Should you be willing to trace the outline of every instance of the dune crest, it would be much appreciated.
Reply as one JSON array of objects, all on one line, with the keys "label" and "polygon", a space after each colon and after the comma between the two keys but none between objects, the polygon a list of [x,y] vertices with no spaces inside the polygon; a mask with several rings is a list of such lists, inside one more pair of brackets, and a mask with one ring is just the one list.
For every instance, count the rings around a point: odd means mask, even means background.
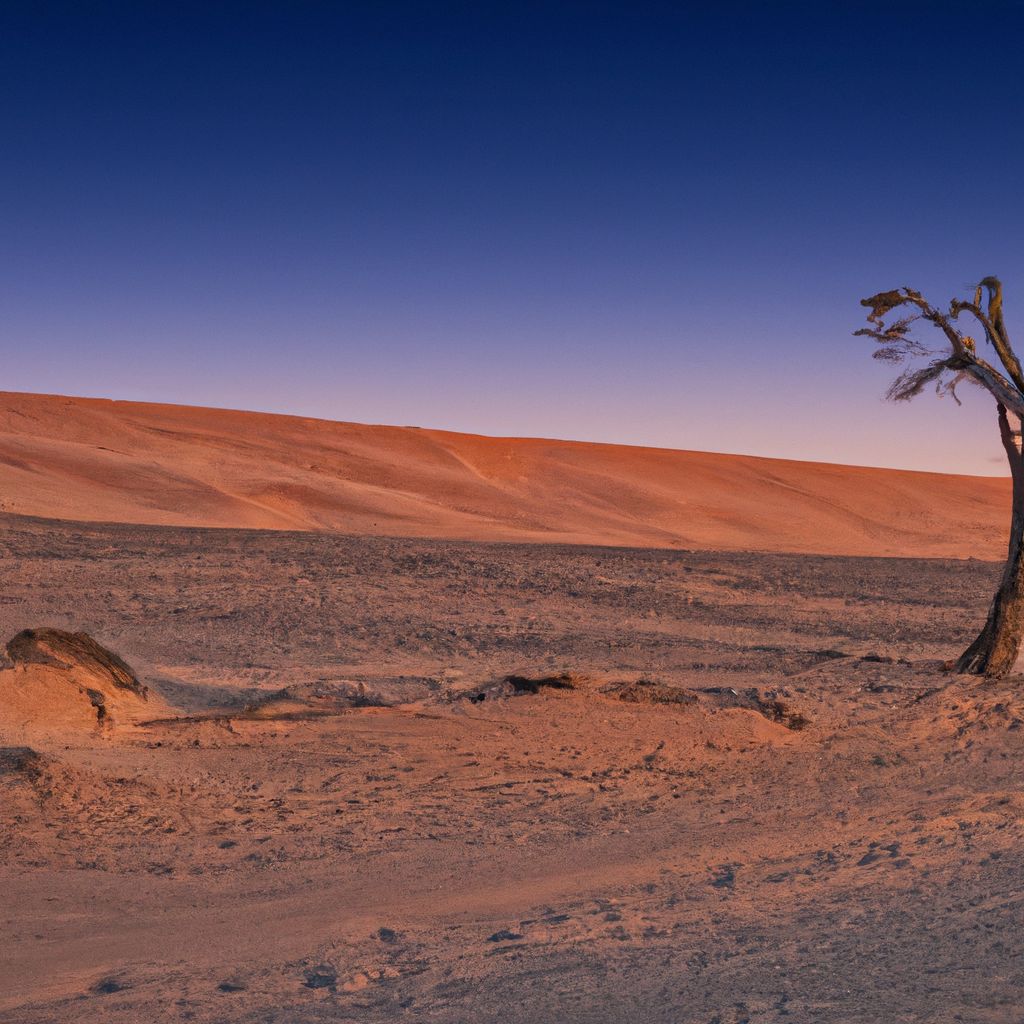
[{"label": "dune crest", "polygon": [[843,554],[1003,558],[1009,513],[1009,484],[1006,480],[844,466],[696,452],[528,438],[497,438],[407,427],[376,426],[236,411],[0,392],[0,511],[53,518],[144,524],[327,531],[363,535]]}]

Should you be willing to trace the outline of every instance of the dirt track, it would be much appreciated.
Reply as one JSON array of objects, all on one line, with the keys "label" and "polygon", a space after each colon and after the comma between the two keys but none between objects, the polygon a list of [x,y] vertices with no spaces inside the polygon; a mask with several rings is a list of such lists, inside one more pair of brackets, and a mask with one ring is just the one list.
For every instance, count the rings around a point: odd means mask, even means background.
[{"label": "dirt track", "polygon": [[[484,544],[67,524],[5,517],[0,528],[0,637],[39,625],[86,630],[124,656],[182,720],[53,735],[33,768],[0,761],[4,957],[0,961],[0,1016],[7,1022],[182,1020],[213,1021],[720,1021],[1017,1021],[1024,993],[1020,948],[1024,823],[1019,684],[969,686],[940,672],[981,620],[998,567],[993,564]],[[325,700],[358,684],[393,706],[311,715]],[[572,687],[510,697],[506,674],[543,677],[568,672]],[[642,677],[686,698],[670,704],[620,699]],[[1,716],[0,747],[24,744],[24,725]],[[802,729],[772,713],[773,700],[809,720]],[[285,686],[291,695],[262,706],[259,699]]]}]

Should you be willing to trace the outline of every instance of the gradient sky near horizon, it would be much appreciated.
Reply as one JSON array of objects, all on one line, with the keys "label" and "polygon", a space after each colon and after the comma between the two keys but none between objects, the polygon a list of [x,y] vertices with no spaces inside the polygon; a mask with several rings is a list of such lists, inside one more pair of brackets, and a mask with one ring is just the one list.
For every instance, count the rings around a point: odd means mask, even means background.
[{"label": "gradient sky near horizon", "polygon": [[1019,3],[503,3],[58,3],[9,1],[0,6],[0,203],[0,328],[3,356],[0,389],[233,407],[498,434],[559,437],[968,473],[1004,473],[991,398],[964,388],[964,407],[928,394],[907,405],[882,401],[892,369],[870,359],[871,343],[850,336],[862,324],[861,296],[906,283],[942,302],[988,273],[1004,278],[1009,329],[1024,341],[1024,79],[1024,10]]}]

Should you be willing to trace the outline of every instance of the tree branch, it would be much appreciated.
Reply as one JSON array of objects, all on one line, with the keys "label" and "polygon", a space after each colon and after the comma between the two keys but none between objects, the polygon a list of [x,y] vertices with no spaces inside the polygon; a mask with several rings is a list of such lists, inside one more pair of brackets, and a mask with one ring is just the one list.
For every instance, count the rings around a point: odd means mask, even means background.
[{"label": "tree branch", "polygon": [[[920,318],[927,320],[943,332],[953,351],[948,358],[936,361],[923,368],[903,374],[890,388],[889,397],[896,399],[910,398],[919,393],[925,385],[940,378],[946,370],[967,376],[990,392],[1000,404],[1024,419],[1024,371],[1009,345],[1002,320],[1001,304],[1002,300],[1001,286],[996,278],[985,278],[979,287],[975,303],[953,301],[949,317],[927,302],[920,293],[906,287],[877,294],[861,302],[870,310],[867,319],[873,326],[854,333],[871,336],[882,345],[880,357],[896,360],[922,353],[922,346],[907,334],[916,317],[910,317],[886,327],[884,317],[900,307],[910,305],[920,311]],[[974,348],[952,322],[963,309],[972,313],[986,332],[1011,380],[977,355]],[[988,315],[979,306],[981,286],[988,288],[990,297]]]},{"label": "tree branch", "polygon": [[989,300],[988,315],[1005,345],[1012,350],[1002,313],[1002,285],[999,279],[989,275],[980,282],[979,287],[985,287],[989,293]]},{"label": "tree branch", "polygon": [[997,403],[1001,404],[1024,419],[1024,396],[1005,377],[984,361],[971,356],[954,367],[970,375],[996,398]]},{"label": "tree branch", "polygon": [[956,356],[964,356],[968,354],[968,350],[961,334],[950,322],[948,318],[929,304],[917,293],[911,293],[909,289],[905,289],[908,293],[908,300],[922,310],[923,317],[939,327],[947,337]]},{"label": "tree branch", "polygon": [[1002,315],[1002,287],[998,279],[990,277],[984,279],[982,283],[989,291],[989,301],[988,314],[983,313],[978,303],[955,300],[951,304],[951,311],[954,318],[963,310],[970,312],[981,325],[985,331],[987,339],[993,346],[1003,366],[1018,389],[1024,391],[1024,371],[1009,342]]}]

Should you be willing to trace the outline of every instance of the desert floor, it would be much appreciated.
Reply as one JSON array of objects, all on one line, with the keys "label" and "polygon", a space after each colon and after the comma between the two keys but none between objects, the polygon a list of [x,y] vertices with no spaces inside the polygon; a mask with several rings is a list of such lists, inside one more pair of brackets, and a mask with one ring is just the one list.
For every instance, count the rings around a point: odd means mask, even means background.
[{"label": "desert floor", "polygon": [[129,660],[152,690],[153,720],[76,729],[0,707],[0,1019],[6,1022],[262,1021],[742,1022],[1020,1021],[1024,996],[1024,813],[1021,680],[981,685],[941,671],[981,623],[999,566],[990,562],[880,559],[458,542],[139,526],[79,525],[0,516],[0,639],[39,625],[86,631]]}]

